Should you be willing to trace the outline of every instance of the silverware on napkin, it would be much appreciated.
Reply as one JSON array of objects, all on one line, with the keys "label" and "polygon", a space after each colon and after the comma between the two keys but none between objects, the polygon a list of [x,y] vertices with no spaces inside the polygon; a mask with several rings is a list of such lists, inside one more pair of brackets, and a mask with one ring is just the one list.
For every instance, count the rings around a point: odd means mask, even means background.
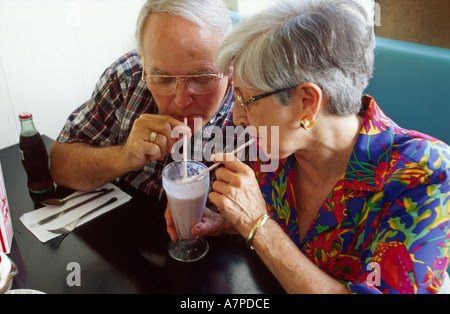
[{"label": "silverware on napkin", "polygon": [[105,189],[93,190],[85,192],[75,195],[71,196],[61,199],[57,198],[53,198],[47,199],[42,201],[41,204],[45,206],[49,205],[52,206],[60,206],[64,205],[67,201],[84,196],[90,194],[94,194],[103,192],[107,190],[107,189],[103,188]]},{"label": "silverware on napkin", "polygon": [[94,212],[107,206],[113,203],[118,200],[117,197],[113,197],[113,198],[91,210],[84,214],[80,217],[69,223],[61,227],[56,229],[48,230],[47,231],[58,234],[67,234],[71,232],[75,229],[77,225],[80,220]]},{"label": "silverware on napkin", "polygon": [[103,196],[115,190],[113,189],[108,189],[103,192],[97,195],[77,204],[70,207],[60,212],[56,213],[37,222],[31,225],[30,224],[30,228],[34,228],[40,226],[41,226],[50,222],[57,218],[58,218],[67,213],[94,200]]}]

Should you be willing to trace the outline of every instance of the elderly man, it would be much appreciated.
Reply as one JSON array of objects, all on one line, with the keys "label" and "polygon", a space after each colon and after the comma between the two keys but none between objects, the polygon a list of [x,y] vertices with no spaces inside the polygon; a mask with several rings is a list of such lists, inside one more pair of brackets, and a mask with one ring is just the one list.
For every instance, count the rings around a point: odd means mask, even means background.
[{"label": "elderly man", "polygon": [[[222,0],[148,0],[144,5],[138,18],[136,32],[138,50],[126,54],[113,63],[102,75],[90,99],[70,115],[60,135],[51,150],[51,174],[57,184],[80,190],[96,188],[118,177],[144,192],[155,197],[162,197],[161,172],[165,165],[172,161],[170,152],[178,138],[171,138],[176,127],[179,135],[194,131],[194,119],[201,118],[201,131],[205,133],[213,127],[223,128],[232,122],[231,111],[234,99],[229,78],[218,72],[216,65],[216,56],[224,37],[231,29],[231,21]],[[188,128],[183,122],[185,116],[188,120]],[[208,140],[208,135],[203,133],[204,142]],[[203,144],[195,148],[201,152]]]}]

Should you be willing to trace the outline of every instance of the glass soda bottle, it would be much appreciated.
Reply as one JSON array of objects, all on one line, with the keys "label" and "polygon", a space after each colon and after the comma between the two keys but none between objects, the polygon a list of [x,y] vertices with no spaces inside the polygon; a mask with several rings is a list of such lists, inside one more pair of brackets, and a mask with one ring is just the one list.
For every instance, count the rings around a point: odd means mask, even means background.
[{"label": "glass soda bottle", "polygon": [[45,193],[54,189],[53,181],[50,175],[49,166],[48,155],[46,147],[42,137],[35,127],[31,113],[24,112],[24,113],[19,114],[19,118],[21,125],[20,142],[19,144],[21,160],[28,177],[28,183],[27,181],[28,188],[31,194],[38,194]]}]

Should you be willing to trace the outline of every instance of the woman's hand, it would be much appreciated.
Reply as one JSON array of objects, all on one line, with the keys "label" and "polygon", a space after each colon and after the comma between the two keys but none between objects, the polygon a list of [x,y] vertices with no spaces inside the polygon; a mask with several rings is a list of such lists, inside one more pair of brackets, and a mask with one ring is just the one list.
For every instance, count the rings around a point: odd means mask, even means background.
[{"label": "woman's hand", "polygon": [[164,215],[166,222],[166,229],[172,241],[173,242],[177,241],[178,237],[175,226],[173,218],[170,211],[170,207],[168,203],[167,204],[166,210]]},{"label": "woman's hand", "polygon": [[261,192],[253,170],[233,155],[229,154],[217,154],[212,156],[213,161],[222,161],[225,167],[219,168],[216,172],[216,180],[212,186],[214,191],[209,194],[210,201],[217,206],[219,210],[226,220],[229,223],[243,236],[247,238],[258,218],[267,213],[266,208],[266,204]]},{"label": "woman's hand", "polygon": [[[213,236],[217,236],[226,233],[236,233],[233,229],[230,224],[225,221],[224,217],[220,213],[216,213],[205,207],[202,219],[202,221],[193,226],[191,230],[192,234],[198,236],[206,235]],[[175,242],[178,238],[173,218],[171,214],[169,204],[168,204],[164,215],[166,220],[167,227],[167,231],[172,241]]]}]

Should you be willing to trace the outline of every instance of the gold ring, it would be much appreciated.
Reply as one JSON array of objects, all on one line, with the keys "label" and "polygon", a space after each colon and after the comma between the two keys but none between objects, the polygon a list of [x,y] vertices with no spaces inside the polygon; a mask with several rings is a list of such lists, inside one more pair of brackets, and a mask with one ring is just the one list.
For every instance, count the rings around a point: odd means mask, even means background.
[{"label": "gold ring", "polygon": [[155,132],[151,132],[149,137],[149,141],[152,143],[154,143],[156,141],[157,133]]}]

